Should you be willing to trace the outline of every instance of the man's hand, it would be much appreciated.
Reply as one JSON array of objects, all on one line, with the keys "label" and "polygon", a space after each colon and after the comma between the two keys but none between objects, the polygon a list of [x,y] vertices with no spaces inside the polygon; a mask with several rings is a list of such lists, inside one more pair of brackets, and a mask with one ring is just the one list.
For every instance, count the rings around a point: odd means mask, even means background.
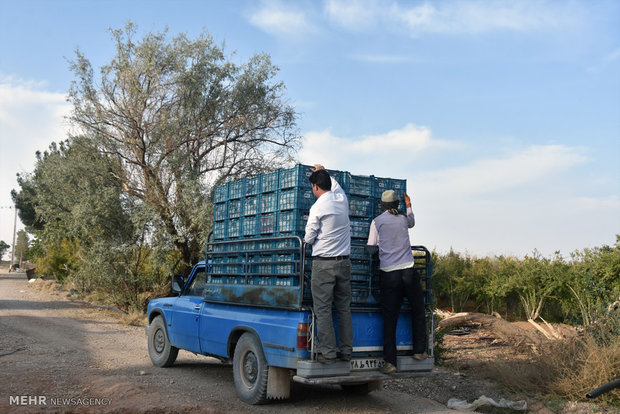
[{"label": "man's hand", "polygon": [[409,196],[405,193],[404,196],[405,204],[407,208],[410,208],[411,206],[411,200]]},{"label": "man's hand", "polygon": [[315,164],[314,167],[312,167],[310,168],[312,172],[316,172],[316,171],[325,169],[322,165],[318,164]]}]

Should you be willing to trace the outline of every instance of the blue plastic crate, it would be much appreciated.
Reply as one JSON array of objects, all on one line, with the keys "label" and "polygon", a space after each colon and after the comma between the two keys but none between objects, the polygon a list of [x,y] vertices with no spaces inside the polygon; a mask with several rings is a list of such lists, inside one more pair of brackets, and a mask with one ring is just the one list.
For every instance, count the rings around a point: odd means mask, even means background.
[{"label": "blue plastic crate", "polygon": [[228,223],[228,238],[237,238],[241,236],[241,219],[237,218],[233,219],[230,219]]},{"label": "blue plastic crate", "polygon": [[287,287],[298,286],[299,284],[299,278],[295,276],[290,276],[286,277],[280,276],[278,276],[274,278],[274,280],[275,286],[280,287]]},{"label": "blue plastic crate", "polygon": [[351,247],[350,256],[352,260],[359,259],[368,259],[370,258],[366,250],[366,246],[355,245],[351,245]]},{"label": "blue plastic crate", "polygon": [[277,226],[277,217],[275,213],[264,214],[260,215],[259,222],[259,230],[260,234],[264,235],[271,234],[275,234]]},{"label": "blue plastic crate", "polygon": [[355,286],[363,286],[365,287],[369,285],[369,282],[371,278],[371,275],[367,273],[361,274],[356,274],[352,273],[351,276],[351,283]]},{"label": "blue plastic crate", "polygon": [[228,218],[228,214],[227,205],[226,203],[219,203],[214,205],[214,221],[219,221],[224,220]]},{"label": "blue plastic crate", "polygon": [[249,259],[247,267],[250,274],[266,274],[270,275],[273,274],[273,259],[271,253],[266,255],[256,255]]},{"label": "blue plastic crate", "polygon": [[270,173],[266,173],[261,175],[261,189],[263,193],[272,192],[278,190],[279,186],[279,170],[274,171],[276,172]]},{"label": "blue plastic crate", "polygon": [[[284,239],[275,241],[274,247],[278,249],[296,249],[300,248],[299,242],[295,239],[291,238],[288,238]],[[307,217],[306,220],[307,222]]]},{"label": "blue plastic crate", "polygon": [[273,240],[261,240],[256,243],[257,244],[256,249],[266,251],[265,253],[270,253],[275,247],[275,241]]},{"label": "blue plastic crate", "polygon": [[374,210],[374,204],[373,199],[368,198],[364,198],[353,196],[349,196],[349,215],[353,217],[359,217],[368,218],[373,216]]},{"label": "blue plastic crate", "polygon": [[311,188],[307,188],[295,187],[297,188],[285,189],[280,191],[278,196],[279,200],[279,210],[304,209],[309,209],[316,200],[316,198]]},{"label": "blue plastic crate", "polygon": [[406,191],[406,180],[400,179],[390,179],[390,189],[394,190],[396,193],[402,196]]},{"label": "blue plastic crate", "polygon": [[[242,267],[243,267],[241,259],[239,256],[216,256],[212,258],[214,262],[209,265],[210,271],[213,275],[228,275],[226,274],[238,275],[242,273]],[[227,278],[222,278],[217,282],[213,283],[227,283]]]},{"label": "blue plastic crate", "polygon": [[388,178],[374,177],[374,197],[378,197],[380,199],[381,196],[384,191],[391,189],[390,179]]},{"label": "blue plastic crate", "polygon": [[361,305],[366,304],[373,301],[370,294],[370,290],[365,288],[353,288],[352,286],[351,293],[351,305]]},{"label": "blue plastic crate", "polygon": [[288,234],[302,236],[305,232],[305,227],[308,220],[308,214],[307,210],[302,210],[297,209],[293,210],[287,211],[282,211],[278,213],[278,225],[277,229],[278,233],[283,234]]},{"label": "blue plastic crate", "polygon": [[216,240],[224,240],[228,238],[228,234],[227,230],[228,226],[228,221],[222,221],[220,222],[215,222],[213,225],[213,239]]},{"label": "blue plastic crate", "polygon": [[228,203],[228,218],[237,218],[243,215],[243,201],[242,199],[239,199],[235,200],[230,200]]},{"label": "blue plastic crate", "polygon": [[298,267],[299,259],[299,254],[293,253],[277,253],[273,255],[274,265],[273,272],[277,274],[284,275],[292,275],[298,272],[299,266]]},{"label": "blue plastic crate", "polygon": [[259,194],[261,193],[261,176],[259,175],[260,176],[251,177],[246,179],[245,182],[245,195],[247,196]]},{"label": "blue plastic crate", "polygon": [[[243,251],[248,251],[256,249],[256,241],[252,240],[245,239],[240,241],[240,250]],[[242,231],[243,233],[243,228],[245,221],[245,217],[242,223]]]},{"label": "blue plastic crate", "polygon": [[277,253],[273,255],[274,265],[274,273],[283,275],[287,275],[292,276],[299,272],[299,253]]},{"label": "blue plastic crate", "polygon": [[272,193],[266,193],[261,195],[260,200],[260,213],[264,213],[275,212],[278,207],[278,195],[277,191]]},{"label": "blue plastic crate", "polygon": [[235,199],[239,199],[245,195],[245,180],[240,180],[242,181],[234,182],[230,182],[229,185],[229,195],[228,193],[229,200]]},{"label": "blue plastic crate", "polygon": [[352,238],[365,239],[367,240],[369,232],[370,224],[369,220],[358,220],[352,219],[350,220],[351,236]]},{"label": "blue plastic crate", "polygon": [[348,186],[348,190],[350,195],[354,195],[365,196],[369,197],[373,195],[373,187],[374,177],[370,176],[360,176],[349,174],[347,182]]},{"label": "blue plastic crate", "polygon": [[226,184],[215,186],[214,195],[214,199],[215,203],[219,203],[224,202],[228,200],[228,183],[224,183]]},{"label": "blue plastic crate", "polygon": [[271,276],[252,276],[248,278],[248,284],[256,285],[260,285],[273,286],[273,281],[275,278]]},{"label": "blue plastic crate", "polygon": [[259,195],[256,195],[252,196],[247,196],[243,201],[243,214],[246,216],[254,215],[258,213],[258,209],[260,197]]},{"label": "blue plastic crate", "polygon": [[370,261],[366,260],[352,260],[351,263],[351,273],[354,274],[370,275],[371,268]]},{"label": "blue plastic crate", "polygon": [[347,185],[346,174],[345,172],[336,170],[329,170],[328,168],[327,172],[329,173],[330,177],[334,178],[342,188],[346,190]]},{"label": "blue plastic crate", "polygon": [[224,284],[226,277],[218,274],[211,274],[208,276],[207,283],[210,284]]},{"label": "blue plastic crate", "polygon": [[280,175],[279,184],[280,189],[295,187],[306,187],[311,188],[311,185],[308,179],[312,173],[310,166],[298,164],[291,168],[280,171]]},{"label": "blue plastic crate", "polygon": [[[259,216],[244,216],[242,223],[242,236],[255,236],[259,234]],[[251,250],[251,248],[247,248],[248,246],[243,245],[248,249],[245,250]],[[254,248],[254,246],[251,247]]]}]

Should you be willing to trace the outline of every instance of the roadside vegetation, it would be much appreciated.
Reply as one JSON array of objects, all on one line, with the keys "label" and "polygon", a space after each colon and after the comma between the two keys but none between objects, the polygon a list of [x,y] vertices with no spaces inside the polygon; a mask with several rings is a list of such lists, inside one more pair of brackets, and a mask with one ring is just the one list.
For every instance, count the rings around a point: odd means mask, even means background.
[{"label": "roadside vegetation", "polygon": [[[533,342],[523,334],[515,333],[516,348],[526,343],[532,346],[522,347],[524,358],[495,362],[487,375],[512,390],[558,397],[574,401],[584,400],[586,393],[603,384],[620,378],[620,234],[613,246],[602,246],[575,252],[567,259],[556,253],[552,258],[543,257],[537,252],[523,258],[507,257],[473,257],[453,252],[443,255],[433,254],[434,267],[433,288],[438,306],[453,312],[479,312],[493,315],[508,321],[527,321],[546,336],[546,340]],[[598,397],[596,401],[614,405],[620,408],[620,389]],[[577,335],[565,336],[553,326],[571,325]],[[464,316],[468,323],[479,326],[486,321]],[[443,333],[450,324],[444,324]],[[450,354],[448,348],[443,354]]]},{"label": "roadside vegetation", "polygon": [[[19,215],[33,239],[23,236],[28,249],[22,253],[36,268],[38,275],[53,279],[66,288],[97,302],[114,306],[138,320],[150,298],[167,295],[171,273],[186,273],[190,266],[204,257],[204,244],[212,226],[213,186],[246,175],[253,175],[292,163],[301,138],[297,135],[295,111],[286,103],[284,85],[276,80],[277,70],[266,54],[256,55],[243,64],[236,63],[205,33],[192,40],[183,35],[170,38],[166,32],[149,34],[136,41],[136,28],[130,23],[124,30],[111,31],[117,52],[108,64],[95,70],[85,56],[78,51],[70,67],[76,76],[68,97],[74,108],[70,118],[76,134],[51,144],[47,150],[36,154],[35,170],[18,178],[20,188],[12,193]],[[530,321],[533,325],[565,324],[577,327],[580,335],[537,349],[527,364],[503,376],[506,386],[530,392],[540,392],[581,400],[586,391],[620,376],[620,328],[618,304],[620,297],[620,235],[614,245],[579,250],[564,258],[559,253],[547,258],[535,252],[525,257],[473,257],[454,252],[433,255],[433,287],[437,306],[454,312],[471,311],[498,315],[508,321]],[[604,402],[620,404],[618,391],[600,398]],[[495,379],[503,380],[499,370]]]}]

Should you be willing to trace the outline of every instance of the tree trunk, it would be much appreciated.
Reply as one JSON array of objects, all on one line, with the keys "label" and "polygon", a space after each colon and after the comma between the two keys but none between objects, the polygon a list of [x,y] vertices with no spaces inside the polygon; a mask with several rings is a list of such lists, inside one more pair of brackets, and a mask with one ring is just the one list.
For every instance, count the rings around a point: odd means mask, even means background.
[{"label": "tree trunk", "polygon": [[444,319],[440,321],[439,328],[448,328],[464,326],[477,326],[487,329],[503,341],[514,345],[515,344],[524,343],[536,346],[541,344],[542,340],[534,333],[513,324],[503,319],[480,313],[467,313]]}]

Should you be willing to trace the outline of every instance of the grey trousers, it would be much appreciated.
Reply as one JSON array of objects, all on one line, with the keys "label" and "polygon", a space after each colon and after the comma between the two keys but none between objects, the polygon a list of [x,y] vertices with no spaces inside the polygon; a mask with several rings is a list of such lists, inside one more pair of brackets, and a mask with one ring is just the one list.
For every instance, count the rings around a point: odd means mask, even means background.
[{"label": "grey trousers", "polygon": [[[351,286],[350,282],[351,266],[350,259],[344,260],[313,260],[312,267],[311,288],[319,342],[317,350],[327,358],[335,358],[338,350],[343,354],[352,354],[353,340],[352,321],[350,303],[351,305]],[[332,303],[334,304],[338,325],[338,342],[337,342],[334,328],[332,310]]]}]

